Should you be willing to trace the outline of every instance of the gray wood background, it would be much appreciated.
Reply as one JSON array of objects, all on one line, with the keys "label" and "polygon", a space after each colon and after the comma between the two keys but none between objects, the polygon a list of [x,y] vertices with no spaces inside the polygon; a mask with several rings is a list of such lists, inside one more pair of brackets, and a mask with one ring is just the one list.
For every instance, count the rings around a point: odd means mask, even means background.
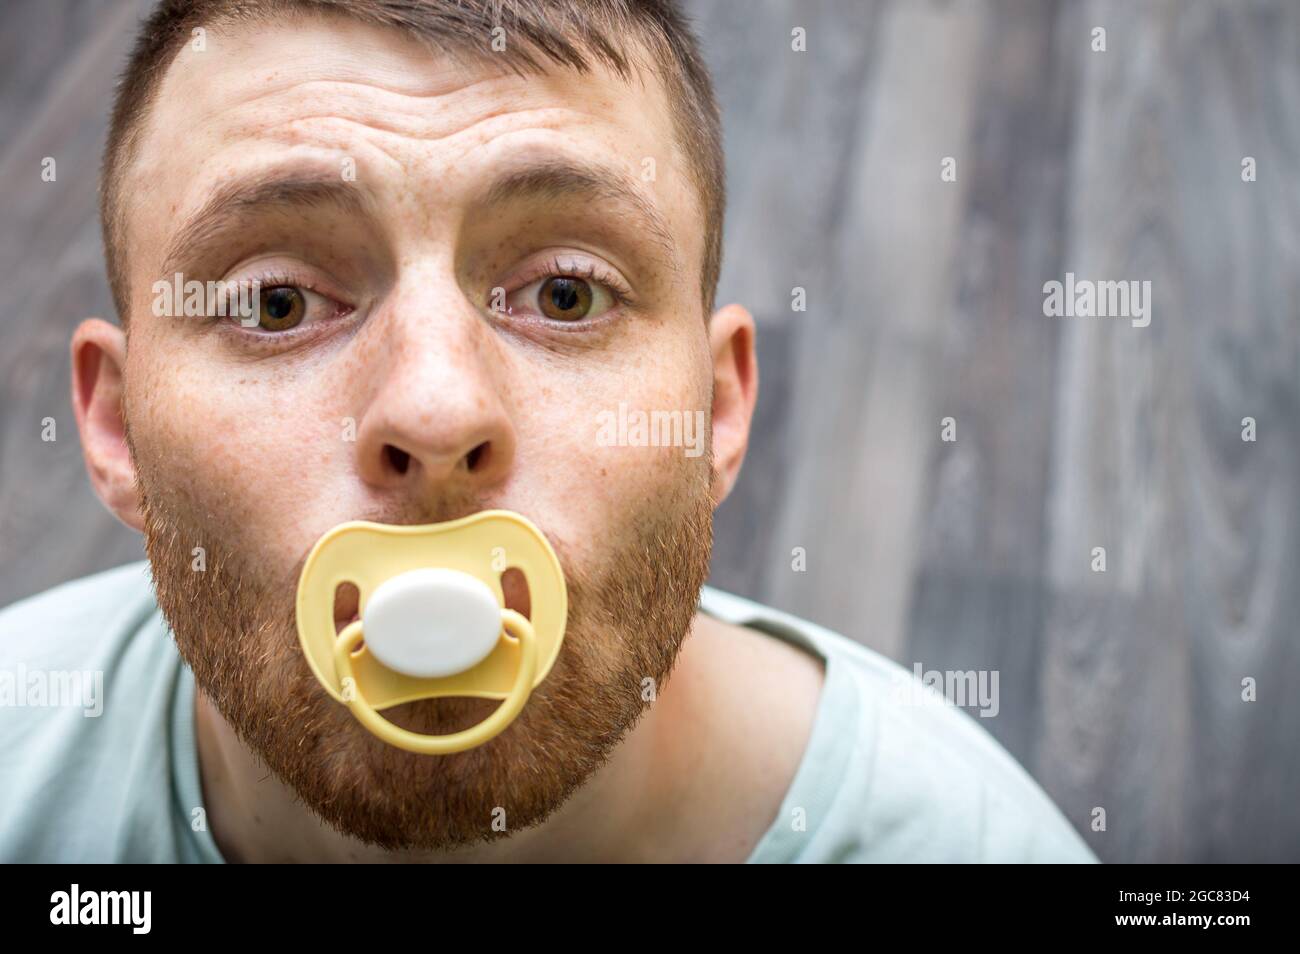
[{"label": "gray wood background", "polygon": [[[1300,861],[1300,648],[1300,319],[1300,105],[1300,6],[1283,2],[1011,2],[696,0],[690,4],[715,74],[726,122],[730,195],[721,301],[744,301],[758,317],[762,389],[750,456],[738,490],[719,512],[713,583],[833,627],[913,668],[998,671],[1000,715],[980,721],[1027,766],[1106,861]],[[111,314],[95,211],[96,174],[111,85],[145,0],[6,0],[0,62],[0,605],[62,581],[143,556],[138,539],[101,510],[85,478],[68,398],[68,336],[84,314]],[[1153,322],[1044,318],[1042,284],[1070,271],[1082,278],[1151,280]],[[40,181],[42,157],[57,157],[58,183]],[[939,180],[942,157],[957,159],[957,182]],[[1258,182],[1241,181],[1242,157],[1257,159]],[[940,441],[940,419],[955,418],[957,441]],[[807,289],[807,311],[791,311],[792,287]],[[792,28],[807,30],[807,52],[790,50]],[[1093,27],[1107,29],[1107,52],[1091,51]],[[1095,546],[1106,547],[1107,573],[1090,570]],[[1257,419],[1258,441],[1240,440],[1245,416]],[[57,441],[39,439],[44,417],[57,421]],[[1258,702],[1242,701],[1244,678],[1257,680]],[[1106,810],[1106,831],[1088,830],[1096,807]],[[806,571],[792,569],[793,548],[806,549]]]}]

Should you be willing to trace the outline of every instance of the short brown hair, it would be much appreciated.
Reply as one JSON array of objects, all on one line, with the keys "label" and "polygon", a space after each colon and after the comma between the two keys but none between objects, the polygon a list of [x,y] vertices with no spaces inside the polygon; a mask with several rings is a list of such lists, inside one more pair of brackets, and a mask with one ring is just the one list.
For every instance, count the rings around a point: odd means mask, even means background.
[{"label": "short brown hair", "polygon": [[257,21],[314,13],[338,13],[369,24],[399,29],[456,60],[503,62],[489,47],[493,27],[504,26],[511,41],[506,65],[520,75],[543,72],[547,61],[588,73],[593,58],[627,81],[641,64],[634,54],[639,43],[657,62],[648,66],[664,82],[675,128],[702,211],[705,244],[701,293],[706,316],[713,310],[722,257],[725,179],[720,115],[709,74],[687,20],[675,0],[161,0],[142,25],[117,89],[101,171],[100,205],[107,272],[120,322],[127,323],[130,302],[124,262],[125,208],[122,186],[126,171],[137,155],[145,116],[156,97],[165,71],[197,27]]}]

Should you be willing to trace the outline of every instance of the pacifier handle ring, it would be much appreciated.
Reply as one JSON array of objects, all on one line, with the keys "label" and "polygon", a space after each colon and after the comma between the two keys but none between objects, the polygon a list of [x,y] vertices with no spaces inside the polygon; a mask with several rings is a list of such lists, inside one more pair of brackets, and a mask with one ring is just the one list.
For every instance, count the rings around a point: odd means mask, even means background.
[{"label": "pacifier handle ring", "polygon": [[451,754],[479,746],[504,731],[520,712],[531,694],[538,660],[537,640],[530,621],[514,610],[502,609],[502,623],[505,631],[519,640],[521,652],[519,670],[508,696],[490,716],[471,728],[450,734],[433,736],[416,733],[399,727],[383,717],[359,693],[353,673],[351,655],[364,638],[361,620],[354,621],[341,632],[335,643],[334,654],[336,669],[342,681],[352,680],[352,693],[344,692],[344,702],[365,728],[388,744],[417,754],[436,755]]}]

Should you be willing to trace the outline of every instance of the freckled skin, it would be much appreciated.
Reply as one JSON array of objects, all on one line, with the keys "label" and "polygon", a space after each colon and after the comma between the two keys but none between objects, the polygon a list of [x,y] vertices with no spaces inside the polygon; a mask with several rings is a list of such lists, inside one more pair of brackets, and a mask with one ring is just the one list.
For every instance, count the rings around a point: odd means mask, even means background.
[{"label": "freckled skin", "polygon": [[[213,828],[224,851],[250,860],[413,856],[552,857],[628,858],[677,853],[685,838],[700,857],[739,860],[766,826],[796,763],[818,681],[805,664],[702,619],[679,657],[709,552],[708,513],[728,492],[743,459],[754,395],[751,318],[734,305],[706,322],[700,306],[701,214],[658,81],[627,85],[601,68],[584,77],[564,70],[526,78],[445,62],[398,34],[341,20],[211,30],[206,53],[185,49],[170,68],[140,145],[128,234],[132,318],[124,357],[116,328],[90,321],[78,331],[73,363],[100,352],[125,363],[121,385],[133,461],[122,460],[105,431],[111,383],[77,395],[78,417],[95,488],[127,524],[145,527],[164,609],[200,685],[199,747]],[[291,597],[302,558],[322,533],[345,519],[426,523],[488,507],[515,509],[538,522],[559,553],[576,598],[562,660],[508,733],[476,751],[438,761],[388,750],[306,679],[292,634]],[[254,352],[239,338],[149,311],[172,228],[202,206],[216,184],[294,157],[337,169],[349,158],[376,212],[374,222],[312,218],[313,273],[353,310],[316,339],[276,352]],[[658,181],[644,184],[674,234],[676,260],[651,266],[610,222],[548,243],[603,258],[639,292],[637,307],[597,332],[556,332],[484,310],[490,288],[510,285],[533,236],[557,232],[555,215],[520,207],[504,217],[474,215],[477,192],[507,160],[533,154],[597,155],[637,180],[643,157],[655,157]],[[600,447],[598,413],[628,408],[707,411],[713,423],[711,453],[691,460],[678,448]],[[784,666],[798,706],[753,707],[757,683],[720,685],[739,652],[770,674]],[[387,715],[421,730],[483,717],[493,706],[477,699],[402,706]],[[292,263],[295,223],[286,220],[258,256]],[[200,583],[186,570],[192,545],[209,547],[216,570]],[[643,719],[636,693],[648,671],[664,688]],[[515,826],[491,844],[490,809],[504,804]],[[236,261],[204,260],[202,279],[227,278]],[[702,808],[692,823],[667,806],[686,797]],[[665,685],[675,657],[683,686],[708,686],[692,695]],[[328,826],[293,803],[291,787]],[[405,470],[394,465],[391,448],[407,455]],[[684,732],[683,719],[713,728]],[[745,773],[770,772],[763,786]]]}]

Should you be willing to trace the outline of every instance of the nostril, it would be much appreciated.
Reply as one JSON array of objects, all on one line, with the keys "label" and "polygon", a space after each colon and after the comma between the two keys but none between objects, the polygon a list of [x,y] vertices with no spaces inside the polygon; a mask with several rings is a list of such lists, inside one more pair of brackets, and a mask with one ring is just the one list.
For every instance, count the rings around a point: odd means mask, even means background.
[{"label": "nostril", "polygon": [[389,465],[399,474],[405,474],[409,466],[410,460],[410,455],[406,452],[391,445],[385,445],[384,452]]},{"label": "nostril", "polygon": [[488,450],[488,443],[484,442],[474,448],[467,454],[466,459],[467,469],[472,472],[480,465]]}]

